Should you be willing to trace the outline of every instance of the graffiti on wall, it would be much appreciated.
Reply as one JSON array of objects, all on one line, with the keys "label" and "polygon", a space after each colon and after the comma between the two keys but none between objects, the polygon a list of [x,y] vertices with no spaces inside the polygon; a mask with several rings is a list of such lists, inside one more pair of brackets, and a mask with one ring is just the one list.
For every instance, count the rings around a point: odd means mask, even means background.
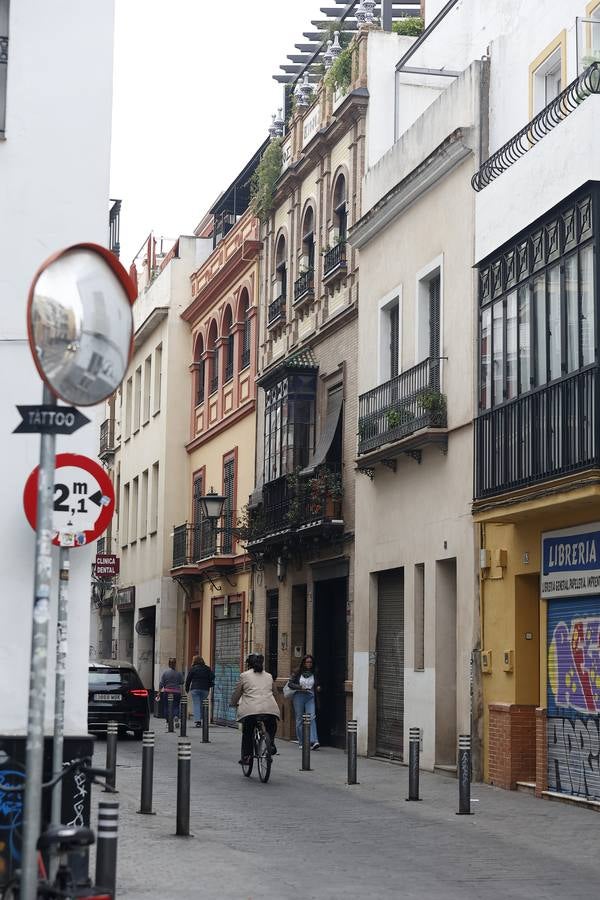
[{"label": "graffiti on wall", "polygon": [[600,713],[600,616],[589,616],[587,617],[575,617],[569,621],[559,621],[553,631],[549,648],[548,663],[548,674],[549,688],[548,699],[549,713],[570,710],[577,713],[596,714]]},{"label": "graffiti on wall", "polygon": [[584,797],[590,800],[600,800],[600,723],[598,717],[584,716],[575,718],[557,717],[548,718],[548,786],[550,790]]},{"label": "graffiti on wall", "polygon": [[25,777],[24,772],[19,769],[7,759],[4,766],[0,770],[0,883],[6,880],[20,861],[21,855],[21,844],[23,817],[23,800],[24,796],[22,791],[6,790],[10,788],[24,786]]}]

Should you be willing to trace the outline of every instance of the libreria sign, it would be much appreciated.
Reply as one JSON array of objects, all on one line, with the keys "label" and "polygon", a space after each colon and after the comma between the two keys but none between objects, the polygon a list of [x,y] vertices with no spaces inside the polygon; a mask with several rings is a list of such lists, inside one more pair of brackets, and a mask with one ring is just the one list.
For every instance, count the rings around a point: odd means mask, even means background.
[{"label": "libreria sign", "polygon": [[542,534],[542,553],[541,596],[546,598],[557,597],[564,597],[600,594],[600,522]]}]

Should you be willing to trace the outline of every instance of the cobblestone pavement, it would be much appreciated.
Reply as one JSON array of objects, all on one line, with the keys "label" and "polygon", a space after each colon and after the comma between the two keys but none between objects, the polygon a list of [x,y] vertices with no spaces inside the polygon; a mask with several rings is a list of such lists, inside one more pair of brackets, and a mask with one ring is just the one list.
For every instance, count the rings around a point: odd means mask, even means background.
[{"label": "cobblestone pavement", "polygon": [[[261,785],[256,774],[244,779],[239,766],[239,733],[233,729],[211,728],[211,744],[202,745],[200,730],[188,729],[192,744],[192,783],[191,822],[192,838],[175,837],[177,735],[164,734],[164,721],[155,722],[157,738],[154,787],[154,816],[138,816],[142,743],[119,741],[117,778],[120,806],[118,896],[128,900],[214,898],[257,900],[265,898],[401,898],[405,900],[508,900],[512,898],[577,900],[597,895],[600,878],[596,813],[482,785],[472,786],[474,816],[456,816],[458,792],[456,779],[421,773],[421,803],[407,803],[407,769],[383,761],[358,759],[359,786],[346,786],[346,756],[340,751],[326,748],[312,754],[313,772],[301,772],[299,746],[281,741],[269,784]],[[104,742],[97,743],[97,764],[104,764]]]}]

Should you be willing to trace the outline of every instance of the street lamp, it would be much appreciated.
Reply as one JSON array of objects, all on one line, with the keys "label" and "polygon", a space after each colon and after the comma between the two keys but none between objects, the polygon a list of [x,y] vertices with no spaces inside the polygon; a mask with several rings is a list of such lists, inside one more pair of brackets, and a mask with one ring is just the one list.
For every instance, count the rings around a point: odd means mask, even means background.
[{"label": "street lamp", "polygon": [[223,513],[223,508],[227,498],[222,495],[218,495],[211,485],[211,490],[207,495],[198,497],[203,517],[215,522],[220,519]]}]

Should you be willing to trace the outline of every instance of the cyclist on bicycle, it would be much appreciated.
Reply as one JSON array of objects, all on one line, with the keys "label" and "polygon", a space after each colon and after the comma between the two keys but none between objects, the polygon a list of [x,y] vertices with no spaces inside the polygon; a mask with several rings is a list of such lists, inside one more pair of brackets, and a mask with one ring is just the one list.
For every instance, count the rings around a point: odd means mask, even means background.
[{"label": "cyclist on bicycle", "polygon": [[271,756],[277,753],[274,740],[280,715],[280,710],[275,698],[275,686],[271,674],[264,671],[264,656],[260,654],[250,654],[246,661],[246,671],[242,672],[232,694],[230,705],[237,708],[237,719],[242,722],[242,739],[240,764],[244,764],[253,754],[252,740],[253,729],[257,719],[262,719],[271,740]]}]

